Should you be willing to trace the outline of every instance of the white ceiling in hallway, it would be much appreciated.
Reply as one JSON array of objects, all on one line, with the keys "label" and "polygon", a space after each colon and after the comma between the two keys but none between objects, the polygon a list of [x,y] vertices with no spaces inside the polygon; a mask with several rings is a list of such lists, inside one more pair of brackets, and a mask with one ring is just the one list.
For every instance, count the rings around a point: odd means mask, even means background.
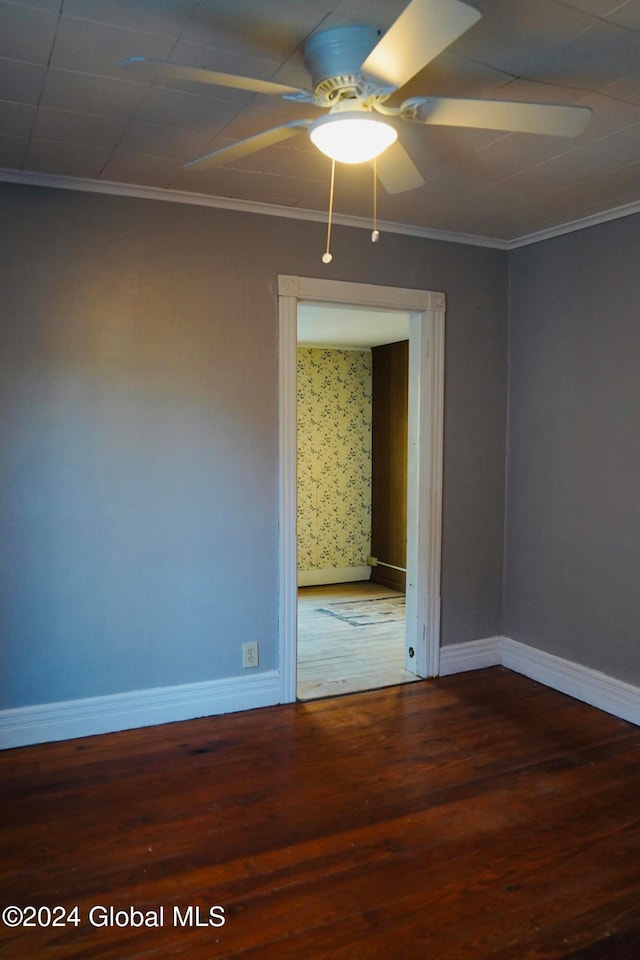
[{"label": "white ceiling in hallway", "polygon": [[344,349],[363,349],[400,341],[409,338],[409,314],[404,312],[376,310],[351,305],[300,303],[298,307],[298,342],[300,346],[321,347],[336,347]]},{"label": "white ceiling in hallway", "polygon": [[[213,170],[182,167],[197,156],[288,121],[317,114],[318,109],[274,96],[172,80],[142,80],[119,68],[122,58],[140,56],[308,87],[301,56],[301,43],[313,32],[335,25],[365,23],[385,31],[407,4],[401,0],[0,0],[0,165],[3,179],[74,178],[84,185],[152,188],[243,203],[276,205],[298,216],[327,211],[330,163],[303,135]],[[577,139],[403,123],[400,138],[425,179],[424,187],[394,196],[379,190],[378,219],[414,231],[440,231],[508,244],[583,218],[605,216],[607,211],[640,209],[640,0],[467,0],[483,17],[408,83],[402,94],[505,99],[585,105],[594,111],[589,126]],[[371,219],[372,175],[367,165],[351,168],[341,164],[337,172],[335,210],[338,216]]]}]

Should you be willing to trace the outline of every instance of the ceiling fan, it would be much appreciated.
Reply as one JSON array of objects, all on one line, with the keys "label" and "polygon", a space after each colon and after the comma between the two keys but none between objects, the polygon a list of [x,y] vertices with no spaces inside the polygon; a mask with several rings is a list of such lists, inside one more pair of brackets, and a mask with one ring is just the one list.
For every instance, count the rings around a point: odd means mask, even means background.
[{"label": "ceiling fan", "polygon": [[205,164],[209,167],[222,166],[305,132],[316,146],[333,160],[352,164],[376,159],[376,174],[388,194],[398,193],[421,186],[425,180],[409,155],[397,140],[398,132],[389,120],[395,118],[413,123],[480,128],[571,137],[579,135],[587,125],[592,111],[587,107],[482,99],[463,99],[432,96],[410,97],[394,107],[386,103],[391,96],[482,17],[478,10],[458,0],[412,0],[381,38],[373,27],[356,25],[332,28],[312,34],[303,45],[303,59],[312,81],[313,92],[270,81],[134,57],[122,62],[121,67],[145,77],[194,81],[278,96],[329,110],[328,114],[316,119],[296,119],[192,160],[185,165]]}]

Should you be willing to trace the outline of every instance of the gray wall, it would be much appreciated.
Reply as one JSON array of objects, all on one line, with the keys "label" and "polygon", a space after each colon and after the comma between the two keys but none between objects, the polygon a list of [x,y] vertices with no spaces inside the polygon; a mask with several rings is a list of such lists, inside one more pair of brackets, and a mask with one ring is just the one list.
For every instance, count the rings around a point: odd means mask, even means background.
[{"label": "gray wall", "polygon": [[510,256],[510,388],[505,600],[505,632],[513,638],[636,684],[640,683],[639,633],[640,607],[640,217],[635,215],[519,250]]},{"label": "gray wall", "polygon": [[506,406],[506,263],[502,252],[391,235],[372,246],[366,230],[334,228],[332,267],[323,266],[324,225],[154,201],[0,184],[0,266],[4,300],[1,320],[0,615],[0,709],[240,675],[242,641],[259,640],[262,670],[277,668],[277,274],[285,273],[446,291],[448,299],[447,324],[443,589],[443,643],[458,642],[496,634],[500,626],[502,574],[504,458]]}]

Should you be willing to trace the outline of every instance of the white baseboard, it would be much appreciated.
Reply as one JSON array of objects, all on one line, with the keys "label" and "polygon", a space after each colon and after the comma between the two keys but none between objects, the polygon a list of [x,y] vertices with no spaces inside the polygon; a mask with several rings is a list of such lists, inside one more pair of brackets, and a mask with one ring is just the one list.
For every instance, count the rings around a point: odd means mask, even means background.
[{"label": "white baseboard", "polygon": [[440,654],[440,677],[497,665],[503,666],[627,721],[640,725],[640,688],[577,663],[560,658],[544,651],[505,637],[493,637],[441,647]]},{"label": "white baseboard", "polygon": [[[278,670],[252,675],[62,702],[10,709],[0,712],[0,749],[4,749],[111,732],[273,705],[281,702],[281,678]],[[440,676],[501,665],[627,721],[640,725],[640,688],[597,671],[505,637],[491,637],[442,647],[440,653]]]},{"label": "white baseboard", "polygon": [[370,580],[371,567],[367,565],[360,566],[338,567],[298,571],[298,586],[325,585]]},{"label": "white baseboard", "polygon": [[0,749],[4,749],[111,732],[273,705],[281,702],[281,679],[278,670],[217,680],[69,701],[16,708],[0,712]]},{"label": "white baseboard", "polygon": [[440,650],[440,668],[439,675],[443,676],[500,665],[501,657],[502,637],[498,636],[444,646]]},{"label": "white baseboard", "polygon": [[574,662],[563,659],[541,650],[508,638],[502,638],[502,664],[506,667],[627,721],[640,725],[640,688],[600,672]]}]

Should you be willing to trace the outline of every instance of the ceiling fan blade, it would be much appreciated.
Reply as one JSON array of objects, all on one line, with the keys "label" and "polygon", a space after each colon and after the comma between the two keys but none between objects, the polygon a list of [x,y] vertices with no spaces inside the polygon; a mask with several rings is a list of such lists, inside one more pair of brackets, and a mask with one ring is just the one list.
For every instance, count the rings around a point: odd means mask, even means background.
[{"label": "ceiling fan blade", "polygon": [[377,177],[388,194],[395,194],[411,190],[423,185],[425,181],[420,172],[403,146],[397,141],[376,158],[375,166]]},{"label": "ceiling fan blade", "polygon": [[222,166],[295,136],[314,122],[310,120],[295,120],[288,123],[262,132],[256,135],[242,140],[228,146],[199,157],[185,164],[186,169],[195,165],[205,164],[209,167],[217,167]]},{"label": "ceiling fan blade", "polygon": [[[403,117],[427,124],[446,125],[570,137],[579,136],[588,124],[592,112],[589,107],[477,99],[435,98],[414,98],[405,102],[400,109]],[[404,110],[409,107],[408,115]]]},{"label": "ceiling fan blade", "polygon": [[120,67],[146,79],[182,80],[228,87],[264,94],[279,95],[301,93],[299,89],[270,81],[219,72],[201,68],[196,68],[139,57],[133,57],[121,62]]},{"label": "ceiling fan blade", "polygon": [[362,65],[362,72],[397,89],[402,86],[482,17],[479,11],[458,0],[412,0],[377,44]]}]

